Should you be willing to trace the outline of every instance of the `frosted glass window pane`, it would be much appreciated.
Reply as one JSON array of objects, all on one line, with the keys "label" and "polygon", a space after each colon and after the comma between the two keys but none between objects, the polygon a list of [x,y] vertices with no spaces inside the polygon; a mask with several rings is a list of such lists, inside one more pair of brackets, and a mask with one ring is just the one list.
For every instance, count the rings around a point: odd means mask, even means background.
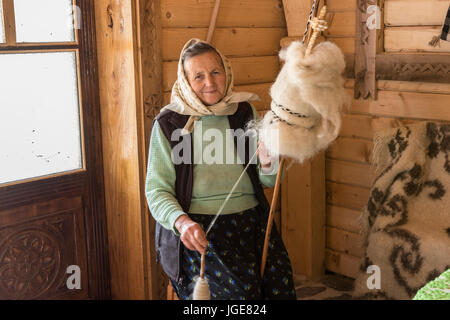
[{"label": "frosted glass window pane", "polygon": [[82,148],[80,130],[80,121],[76,56],[74,52],[0,54],[0,184],[30,178],[43,176],[82,168]]},{"label": "frosted glass window pane", "polygon": [[74,34],[72,14],[73,8],[73,4],[72,0],[14,0],[16,25],[16,34],[17,42],[61,42],[74,41]]},{"label": "frosted glass window pane", "polygon": [[3,14],[2,1],[0,1],[0,43],[4,43],[5,41],[4,23],[3,18]]}]

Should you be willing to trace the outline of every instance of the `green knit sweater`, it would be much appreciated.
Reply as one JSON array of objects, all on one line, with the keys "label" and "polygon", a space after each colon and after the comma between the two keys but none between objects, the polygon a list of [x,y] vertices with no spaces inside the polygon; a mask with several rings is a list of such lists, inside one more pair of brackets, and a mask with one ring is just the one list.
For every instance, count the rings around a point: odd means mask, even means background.
[{"label": "green knit sweater", "polygon": [[[194,171],[192,196],[189,213],[202,214],[216,214],[225,199],[241,174],[244,167],[238,160],[238,156],[230,132],[225,129],[230,129],[228,116],[202,116],[196,123],[192,134],[194,150]],[[175,185],[176,175],[171,156],[171,148],[169,142],[163,133],[157,121],[155,121],[151,135],[146,182],[146,195],[150,211],[155,219],[165,228],[178,233],[173,224],[179,216],[185,213],[175,197]],[[258,204],[249,176],[245,174],[224,208],[221,214],[231,214],[252,208]],[[267,174],[260,168],[259,159],[257,159],[257,168],[261,184],[272,188],[275,184],[278,167],[274,167],[274,170]],[[257,113],[252,105],[254,117],[259,118]],[[218,137],[222,137],[222,141],[215,141]],[[282,179],[285,174],[283,169]],[[226,139],[226,134],[230,135]],[[256,141],[254,148],[256,151]]]}]

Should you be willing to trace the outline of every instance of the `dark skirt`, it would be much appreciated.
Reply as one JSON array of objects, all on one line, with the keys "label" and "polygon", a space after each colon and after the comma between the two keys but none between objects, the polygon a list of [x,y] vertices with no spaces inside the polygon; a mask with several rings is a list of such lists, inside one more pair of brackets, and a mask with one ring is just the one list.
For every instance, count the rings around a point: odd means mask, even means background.
[{"label": "dark skirt", "polygon": [[[219,216],[207,237],[209,243],[205,259],[205,276],[208,282],[212,300],[250,300],[279,299],[283,300],[296,299],[291,264],[286,249],[274,224],[272,228],[266,265],[263,280],[260,276],[260,268],[267,221],[267,217],[258,206],[240,213]],[[194,279],[199,276],[201,255],[196,251],[191,251],[182,245],[181,270],[181,276],[178,283],[171,281],[179,300],[191,300],[195,283]],[[190,218],[201,225],[203,230],[207,229],[214,216],[199,214],[189,214]]]}]

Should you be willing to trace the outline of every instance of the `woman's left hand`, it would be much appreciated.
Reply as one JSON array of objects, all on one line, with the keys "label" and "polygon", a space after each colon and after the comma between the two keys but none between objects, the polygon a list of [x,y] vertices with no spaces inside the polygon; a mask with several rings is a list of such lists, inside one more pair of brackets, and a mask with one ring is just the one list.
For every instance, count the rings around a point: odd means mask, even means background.
[{"label": "woman's left hand", "polygon": [[272,159],[266,147],[263,142],[259,141],[258,140],[258,145],[259,149],[258,152],[258,156],[260,160],[261,166],[263,168],[267,168],[271,167],[271,163]]}]

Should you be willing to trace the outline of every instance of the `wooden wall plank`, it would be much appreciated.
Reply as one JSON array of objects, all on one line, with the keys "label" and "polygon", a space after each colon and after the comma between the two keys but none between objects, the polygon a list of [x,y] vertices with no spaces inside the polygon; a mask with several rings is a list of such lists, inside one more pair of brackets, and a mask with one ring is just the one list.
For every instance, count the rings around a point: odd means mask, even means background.
[{"label": "wooden wall plank", "polygon": [[326,249],[326,255],[325,264],[327,269],[333,272],[344,275],[351,278],[356,278],[359,272],[361,262],[360,258],[349,255],[334,250]]},{"label": "wooden wall plank", "polygon": [[423,93],[433,93],[450,94],[450,83],[432,83],[422,82],[400,81],[380,80],[376,83],[379,90],[390,91],[414,92]]},{"label": "wooden wall plank", "polygon": [[370,162],[371,153],[373,148],[373,142],[364,139],[352,138],[338,137],[331,145],[327,151],[327,157],[333,159],[352,161],[360,162],[369,164]]},{"label": "wooden wall plank", "polygon": [[375,177],[375,173],[374,168],[367,164],[355,162],[336,160],[327,159],[326,164],[326,174],[327,180],[339,183],[345,183],[359,186],[363,187],[370,188],[372,184]]},{"label": "wooden wall plank", "polygon": [[354,54],[355,52],[355,38],[353,37],[336,37],[332,35],[328,36],[327,35],[327,40],[333,42],[341,49],[344,54]]},{"label": "wooden wall plank", "polygon": [[[377,90],[388,91],[415,92],[422,93],[435,93],[450,94],[450,83],[438,83],[426,82],[410,81],[388,80],[377,80]],[[354,87],[354,79],[345,79],[344,87],[350,89]],[[417,55],[415,54],[410,55],[413,60]],[[426,53],[425,55],[419,55],[427,57]],[[446,56],[444,55],[438,55],[441,56]]]},{"label": "wooden wall plank", "polygon": [[[286,28],[216,28],[212,42],[215,47],[228,57],[238,57],[261,56],[277,55],[280,48],[280,39],[286,36]],[[163,32],[162,52],[164,61],[178,60],[182,47],[189,39],[194,38],[205,39],[207,34],[208,28],[165,28]]]},{"label": "wooden wall plank", "polygon": [[326,2],[327,8],[329,12],[349,11],[354,11],[356,8],[356,0],[327,0]]},{"label": "wooden wall plank", "polygon": [[447,10],[450,4],[450,0],[385,0],[384,11],[384,23],[388,26],[409,26],[424,25],[422,26],[431,25],[442,25],[444,22]]},{"label": "wooden wall plank", "polygon": [[368,115],[350,114],[343,114],[342,120],[342,124],[341,129],[339,135],[342,137],[360,138],[371,139],[373,138],[373,134],[372,123],[373,117]]},{"label": "wooden wall plank", "polygon": [[[235,86],[242,85],[273,82],[279,71],[279,61],[278,56],[259,56],[257,57],[251,57],[231,58],[229,59],[233,69],[235,82]],[[165,92],[170,91],[177,76],[177,72],[178,62],[163,62],[163,89]]]},{"label": "wooden wall plank", "polygon": [[429,43],[433,38],[433,37],[440,36],[442,29],[442,25],[440,26],[414,27],[389,27],[384,29],[384,47],[386,52],[450,52],[450,42],[444,41],[440,41],[439,45],[435,46],[430,46]]},{"label": "wooden wall plank", "polygon": [[329,29],[325,32],[326,37],[331,36],[339,36],[354,37],[356,32],[356,15],[354,11],[332,12],[333,16]]},{"label": "wooden wall plank", "polygon": [[[282,3],[278,0],[261,0],[257,1],[251,0],[229,0],[222,1],[216,27],[218,28],[225,27],[285,27],[285,22]],[[184,0],[180,6],[180,0],[161,0],[161,7],[162,24],[164,28],[172,28],[177,27],[186,28],[197,27],[204,28],[209,26],[211,14],[214,6],[215,0],[205,0],[201,1],[195,0]]]},{"label": "wooden wall plank", "polygon": [[167,92],[171,91],[173,85],[177,78],[177,76],[178,62],[174,61],[175,62],[164,62],[162,67],[163,73],[163,92]]},{"label": "wooden wall plank", "polygon": [[417,119],[450,120],[450,112],[449,95],[443,94],[434,94],[410,92],[384,91],[378,92],[378,100],[354,100],[350,109],[352,112],[383,116]]},{"label": "wooden wall plank", "polygon": [[355,210],[361,210],[366,204],[368,199],[369,193],[369,189],[361,187],[331,182],[328,181],[326,185],[327,189],[327,203],[333,205]]},{"label": "wooden wall plank", "polygon": [[283,0],[284,14],[285,14],[288,33],[289,37],[294,37],[298,36],[303,37],[312,5],[312,0],[297,1],[287,0]]},{"label": "wooden wall plank", "polygon": [[341,129],[340,136],[343,137],[354,138],[367,139],[372,140],[374,135],[377,131],[400,126],[410,123],[417,122],[412,120],[399,118],[382,117],[374,116],[368,114],[364,115],[360,114],[343,114],[343,123]]},{"label": "wooden wall plank", "polygon": [[360,219],[361,211],[359,210],[354,210],[337,206],[331,205],[327,205],[327,218],[326,222],[327,226],[336,228],[359,234],[361,231],[361,227],[359,219]]},{"label": "wooden wall plank", "polygon": [[259,57],[231,58],[230,61],[234,71],[235,81],[236,86],[240,85],[273,82],[276,78],[279,72],[280,68],[280,64],[278,56],[261,56]]},{"label": "wooden wall plank", "polygon": [[255,109],[259,111],[268,110],[270,109],[271,100],[270,93],[270,89],[273,83],[264,83],[260,84],[243,85],[235,86],[233,91],[238,92],[250,92],[258,94],[261,100],[259,101],[253,101],[251,102]]},{"label": "wooden wall plank", "polygon": [[357,257],[362,257],[364,254],[363,243],[363,239],[362,235],[331,227],[326,227],[327,243],[327,248],[333,250]]}]

